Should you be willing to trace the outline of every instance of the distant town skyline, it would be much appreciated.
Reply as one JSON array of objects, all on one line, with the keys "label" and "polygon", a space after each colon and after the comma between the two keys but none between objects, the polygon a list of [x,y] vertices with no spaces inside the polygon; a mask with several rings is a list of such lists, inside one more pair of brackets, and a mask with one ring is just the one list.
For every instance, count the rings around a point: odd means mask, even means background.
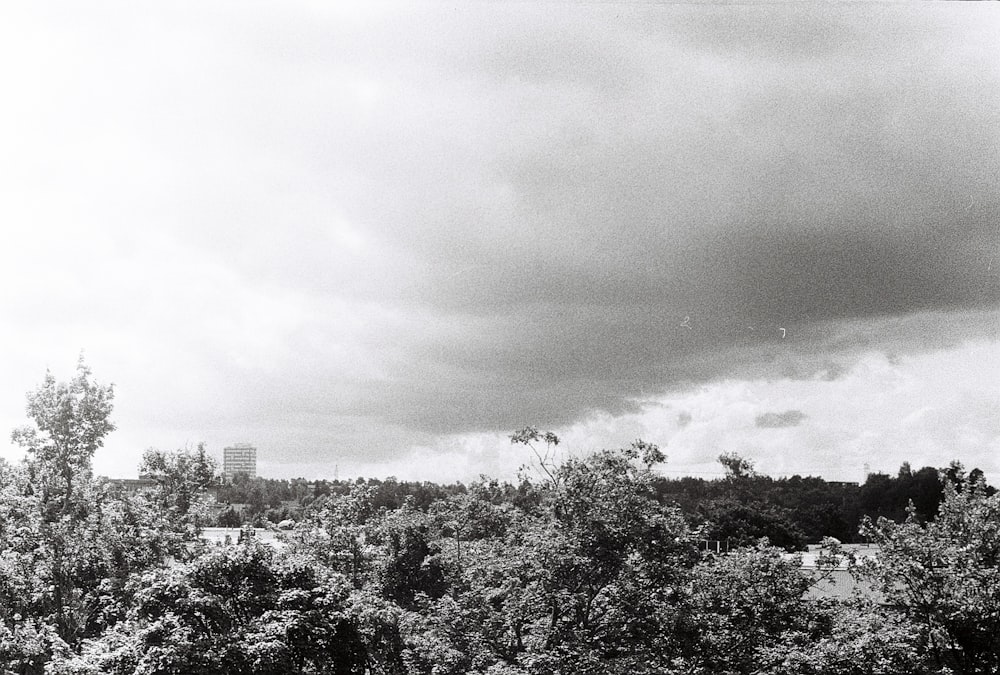
[{"label": "distant town skyline", "polygon": [[[986,4],[574,4],[476,3],[460,6],[363,3],[198,6],[100,1],[93,3],[9,3],[0,8],[0,215],[5,239],[0,254],[0,428],[24,425],[24,394],[40,385],[46,370],[69,379],[81,348],[97,382],[116,384],[115,431],[94,457],[96,474],[132,476],[146,447],[168,450],[204,443],[216,457],[237,438],[254,441],[259,474],[277,478],[356,476],[445,481],[512,476],[531,456],[507,437],[526,424],[553,430],[569,454],[625,445],[640,437],[663,447],[668,475],[711,475],[721,452],[738,452],[768,475],[811,474],[857,481],[866,462],[876,472],[962,461],[1000,483],[1000,85],[1000,13]],[[4,440],[0,456],[15,461],[22,452]]]}]

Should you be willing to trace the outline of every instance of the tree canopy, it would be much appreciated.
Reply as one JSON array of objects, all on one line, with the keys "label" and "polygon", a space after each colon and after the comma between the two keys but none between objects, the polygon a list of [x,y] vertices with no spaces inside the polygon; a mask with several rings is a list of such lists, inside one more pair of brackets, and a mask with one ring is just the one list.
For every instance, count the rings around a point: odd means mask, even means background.
[{"label": "tree canopy", "polygon": [[[112,429],[113,388],[97,384],[82,360],[72,381],[60,384],[49,374],[27,401],[32,426],[13,432],[28,454],[20,465],[0,464],[0,673],[21,675],[326,673],[395,675],[716,674],[822,675],[981,674],[1000,671],[1000,498],[979,473],[953,463],[928,480],[929,472],[904,466],[896,477],[875,475],[863,486],[834,485],[815,478],[770,479],[737,455],[722,455],[728,476],[720,481],[664,480],[657,470],[667,459],[656,445],[642,441],[581,456],[556,452],[560,438],[529,426],[511,438],[532,448],[534,464],[515,485],[485,478],[470,485],[436,486],[388,479],[326,482],[236,480],[223,485],[205,448],[145,452],[139,471],[156,482],[153,490],[130,493],[91,475],[92,456]],[[297,522],[275,545],[264,544],[248,526],[235,543],[211,547],[197,536],[209,513],[210,489],[222,497],[247,496],[258,517],[294,500]],[[817,571],[806,569],[795,551],[817,532],[838,533],[853,522],[878,550],[873,558],[853,557],[850,548],[831,538]],[[824,598],[816,591],[842,560],[868,590],[849,598]],[[729,549],[705,550],[705,538],[727,539]],[[895,509],[905,495],[909,502],[901,517]]]}]

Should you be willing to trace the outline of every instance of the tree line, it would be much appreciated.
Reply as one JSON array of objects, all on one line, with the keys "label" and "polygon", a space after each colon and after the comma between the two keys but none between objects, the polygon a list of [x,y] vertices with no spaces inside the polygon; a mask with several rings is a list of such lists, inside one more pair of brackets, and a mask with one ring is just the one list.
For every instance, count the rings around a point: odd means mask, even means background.
[{"label": "tree line", "polygon": [[[790,551],[799,551],[830,536],[848,544],[865,541],[860,529],[863,520],[884,518],[903,523],[912,502],[917,518],[923,522],[933,520],[944,497],[942,473],[949,482],[982,482],[991,495],[995,488],[985,484],[982,470],[975,468],[966,474],[957,461],[944,468],[924,467],[915,471],[905,462],[894,476],[882,473],[870,473],[863,484],[827,481],[816,476],[775,478],[756,472],[751,461],[730,453],[719,456],[726,475],[719,479],[653,477],[653,494],[660,503],[677,505],[693,529],[697,527],[705,539],[730,548],[749,545],[766,536],[770,543]],[[264,526],[295,518],[327,499],[341,497],[363,485],[372,490],[373,508],[395,510],[406,504],[425,512],[436,502],[467,493],[470,488],[460,482],[442,485],[431,482],[401,481],[393,477],[384,479],[326,480],[248,478],[247,474],[238,474],[229,482],[216,475],[216,500],[229,507],[205,520],[206,525],[237,527],[244,525]],[[502,482],[495,486],[512,504],[529,498],[532,484],[522,476],[520,483]],[[151,456],[164,454],[151,450]]]},{"label": "tree line", "polygon": [[[211,546],[199,538],[215,467],[202,449],[146,453],[142,469],[158,479],[154,491],[129,493],[93,476],[89,460],[111,430],[112,389],[96,383],[82,362],[70,383],[58,383],[50,374],[27,403],[31,425],[13,433],[27,453],[20,465],[0,464],[0,673],[59,675],[333,673],[395,675],[718,674],[894,674],[995,673],[1000,666],[1000,499],[981,478],[955,464],[937,475],[942,497],[922,514],[914,500],[901,519],[861,517],[859,534],[879,547],[877,557],[853,559],[850,550],[830,538],[816,573],[803,569],[796,556],[760,537],[721,555],[701,550],[708,530],[681,507],[684,499],[699,503],[698,490],[723,490],[712,482],[663,481],[655,469],[666,459],[657,446],[642,442],[581,457],[557,457],[558,436],[528,427],[511,437],[535,452],[534,468],[517,485],[484,479],[426,499],[408,495],[387,504],[382,482],[354,481],[314,496],[279,546],[264,545],[248,527],[235,545]],[[846,564],[873,592],[842,599],[816,597],[837,564]],[[724,497],[771,485],[775,501],[785,484],[756,476],[744,459],[725,457],[732,465]]]}]

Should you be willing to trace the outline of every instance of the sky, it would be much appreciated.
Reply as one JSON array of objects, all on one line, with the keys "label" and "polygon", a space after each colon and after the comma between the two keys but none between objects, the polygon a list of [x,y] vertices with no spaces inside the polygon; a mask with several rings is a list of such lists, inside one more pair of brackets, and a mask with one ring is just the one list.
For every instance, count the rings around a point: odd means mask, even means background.
[{"label": "sky", "polygon": [[[531,456],[508,436],[528,424],[558,433],[567,456],[644,440],[662,446],[665,475],[720,476],[719,453],[738,452],[764,473],[862,481],[864,467],[893,474],[903,462],[940,467],[956,459],[1000,480],[1000,9],[990,5],[889,3],[334,3],[298,2],[187,2],[3,3],[0,22],[0,430],[25,425],[25,394],[40,385],[47,371],[69,380],[81,351],[98,382],[115,384],[115,430],[93,460],[98,474],[131,477],[146,447],[173,450],[202,443],[221,460],[223,446],[246,441],[258,447],[258,473],[273,478],[368,476],[443,481],[512,476]],[[2,432],[0,455],[14,462],[24,454]]]}]

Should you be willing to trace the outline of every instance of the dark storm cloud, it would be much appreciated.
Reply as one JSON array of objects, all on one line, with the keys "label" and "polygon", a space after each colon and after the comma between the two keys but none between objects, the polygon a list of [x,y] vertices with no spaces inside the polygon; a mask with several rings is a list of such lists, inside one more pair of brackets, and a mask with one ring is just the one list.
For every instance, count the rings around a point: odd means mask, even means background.
[{"label": "dark storm cloud", "polygon": [[[560,101],[530,100],[515,109],[549,134],[508,138],[483,181],[500,181],[507,209],[501,246],[491,222],[455,235],[458,246],[436,248],[442,273],[430,278],[419,294],[434,310],[461,316],[490,316],[503,330],[480,354],[443,347],[438,357],[463,370],[495,373],[498,390],[548,410],[536,381],[565,392],[569,409],[604,408],[626,389],[724,376],[745,367],[722,356],[765,351],[787,330],[838,322],[994,307],[1000,291],[988,252],[1000,248],[997,223],[1000,203],[993,185],[1000,172],[996,133],[1000,120],[990,101],[1000,97],[995,61],[956,37],[980,37],[968,23],[919,28],[920,19],[876,11],[878,24],[895,26],[901,39],[889,40],[869,34],[864,13],[805,11],[775,22],[760,12],[712,8],[716,26],[697,35],[697,54],[711,55],[711,65],[688,53],[681,68],[636,25],[624,60],[607,61],[615,74],[632,67],[625,93],[609,87],[560,90]],[[574,73],[566,82],[579,83],[580,71],[558,65],[573,57],[560,48],[547,51],[531,36],[505,45],[508,61],[492,50],[491,72]],[[593,60],[594,83],[608,74]],[[754,34],[768,31],[766,54]],[[817,34],[825,37],[815,50],[806,48]],[[849,36],[848,47],[838,47],[841,35]],[[668,27],[683,34],[684,21]],[[705,76],[693,84],[684,74]],[[689,316],[691,329],[678,327]]]},{"label": "dark storm cloud", "polygon": [[996,337],[999,268],[1000,66],[995,55],[995,26],[977,9],[944,12],[935,5],[580,5],[564,11],[515,3],[405,10],[398,8],[231,11],[192,24],[183,12],[164,8],[159,21],[122,13],[128,45],[110,40],[106,24],[82,11],[64,20],[91,30],[55,56],[40,53],[59,40],[28,40],[23,62],[56,66],[24,77],[21,117],[5,125],[24,137],[22,159],[33,168],[10,175],[72,182],[21,190],[23,207],[6,215],[10,222],[84,223],[81,233],[118,223],[123,252],[98,238],[82,257],[74,239],[42,230],[32,254],[8,253],[9,288],[31,275],[14,264],[58,252],[54,273],[7,303],[25,327],[47,306],[36,335],[67,334],[48,317],[76,312],[103,336],[127,306],[144,331],[129,333],[139,361],[166,348],[162,379],[190,368],[202,398],[160,406],[161,389],[138,383],[152,425],[251,428],[290,452],[322,454],[331,444],[346,456],[377,458],[430,434],[572,423],[588,413],[634,411],[636,399],[716,380],[746,378],[843,379],[862,352],[910,353]]},{"label": "dark storm cloud", "polygon": [[[347,213],[375,234],[386,252],[400,255],[386,276],[404,280],[382,298],[424,303],[436,315],[488,315],[504,319],[509,327],[532,321],[542,304],[563,316],[586,315],[594,305],[614,307],[621,326],[646,325],[650,317],[700,314],[703,325],[810,320],[905,313],[931,308],[984,306],[998,300],[996,275],[988,273],[982,252],[997,244],[996,143],[998,82],[995,64],[977,46],[970,22],[931,28],[938,15],[919,17],[891,10],[660,7],[647,13],[590,8],[568,23],[540,12],[488,12],[490,30],[461,12],[436,18],[434,40],[406,38],[412,58],[391,64],[404,74],[423,78],[420,101],[401,96],[378,128],[350,127],[328,139],[327,165],[338,164],[329,186]],[[318,255],[315,264],[282,265],[323,279],[330,270]],[[365,62],[384,63],[392,43],[378,43]],[[335,278],[331,282],[363,294],[371,285]],[[871,33],[871,22],[896,32],[896,41]],[[598,310],[594,334],[608,333]],[[959,37],[973,38],[969,48],[958,49]],[[394,23],[387,33],[407,35]]]},{"label": "dark storm cloud", "polygon": [[781,428],[798,426],[807,416],[801,410],[790,410],[782,412],[770,412],[760,415],[755,418],[755,426],[759,428]]},{"label": "dark storm cloud", "polygon": [[[352,383],[333,405],[339,412],[430,432],[512,429],[527,423],[566,424],[591,411],[629,412],[635,395],[729,377],[835,378],[849,370],[855,354],[871,349],[915,350],[952,339],[988,334],[1000,288],[988,252],[1000,248],[997,138],[1000,79],[988,36],[967,20],[890,8],[660,7],[646,12],[589,7],[568,23],[537,12],[488,12],[490,31],[461,13],[439,17],[433,39],[407,38],[413,52],[393,65],[420,89],[391,99],[376,128],[346,119],[348,133],[334,134],[320,147],[337,160],[332,189],[346,214],[374,236],[390,262],[373,262],[384,282],[331,279],[330,285],[415,312],[414,329],[398,336],[386,382]],[[331,276],[321,257],[303,268],[319,279]],[[374,44],[370,62],[385,63],[389,42]],[[420,331],[421,322],[459,327],[456,332]]]},{"label": "dark storm cloud", "polygon": [[[741,315],[767,321],[803,321],[907,314],[916,311],[990,306],[999,298],[997,279],[982,262],[990,246],[1000,245],[1000,238],[984,233],[980,222],[958,216],[941,225],[913,226],[909,232],[895,233],[873,222],[861,223],[867,216],[861,213],[857,219],[815,231],[770,232],[761,230],[735,233],[712,257],[728,269],[732,309]],[[969,241],[987,241],[987,246],[970,245]]]}]

